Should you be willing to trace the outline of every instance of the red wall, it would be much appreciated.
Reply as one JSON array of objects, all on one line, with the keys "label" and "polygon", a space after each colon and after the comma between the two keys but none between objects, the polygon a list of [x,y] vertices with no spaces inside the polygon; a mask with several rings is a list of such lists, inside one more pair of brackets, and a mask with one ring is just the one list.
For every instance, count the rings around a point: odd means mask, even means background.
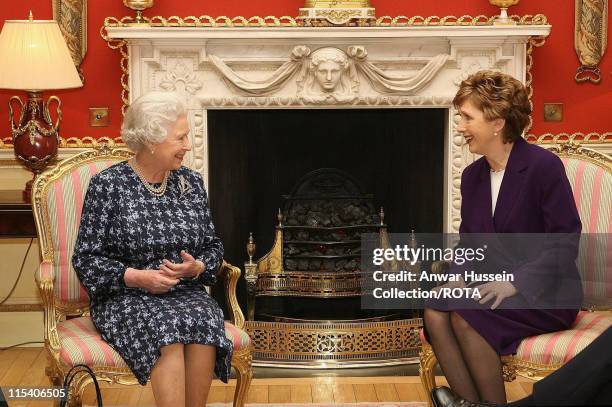
[{"label": "red wall", "polygon": [[[511,13],[520,15],[541,13],[547,16],[553,29],[544,47],[536,49],[534,55],[534,126],[531,132],[535,134],[570,132],[593,132],[602,133],[612,131],[612,50],[608,50],[600,65],[603,78],[599,85],[587,84],[577,84],[573,79],[579,62],[574,50],[573,32],[574,26],[574,2],[569,0],[522,0],[520,4],[510,9]],[[106,16],[120,17],[133,14],[118,0],[88,0],[88,52],[82,66],[85,74],[85,86],[80,89],[56,92],[61,97],[63,104],[63,119],[61,133],[63,137],[117,137],[121,119],[119,52],[108,48],[98,32]],[[304,0],[233,0],[229,1],[197,0],[157,0],[155,6],[146,15],[181,16],[208,14],[215,17],[223,15],[236,16],[297,15],[298,8],[304,4]],[[443,0],[415,2],[404,0],[372,0],[378,16],[389,15],[423,16],[470,15],[494,15],[498,9],[492,6],[485,0]],[[24,0],[14,1],[4,0],[0,12],[0,20],[11,19],[25,19],[31,8],[36,19],[50,19],[52,15],[52,0]],[[110,107],[111,126],[103,128],[91,128],[88,124],[88,107]],[[545,102],[564,102],[564,120],[560,122],[543,122],[543,106]],[[10,136],[7,116],[7,100],[15,91],[0,91],[0,137]]]}]

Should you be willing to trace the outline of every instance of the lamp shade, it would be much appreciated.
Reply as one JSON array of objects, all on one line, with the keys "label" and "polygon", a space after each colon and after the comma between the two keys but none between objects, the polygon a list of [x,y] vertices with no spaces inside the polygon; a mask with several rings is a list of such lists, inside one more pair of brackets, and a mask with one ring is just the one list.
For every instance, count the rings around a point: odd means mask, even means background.
[{"label": "lamp shade", "polygon": [[9,89],[40,91],[50,89],[65,89],[81,87],[82,83],[56,20],[6,20],[0,36],[0,88]]}]

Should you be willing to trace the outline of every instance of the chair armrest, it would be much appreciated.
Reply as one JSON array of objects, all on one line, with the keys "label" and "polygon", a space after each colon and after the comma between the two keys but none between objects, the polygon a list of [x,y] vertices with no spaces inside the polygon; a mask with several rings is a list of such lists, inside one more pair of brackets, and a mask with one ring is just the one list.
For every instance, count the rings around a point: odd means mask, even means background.
[{"label": "chair armrest", "polygon": [[237,267],[223,261],[218,273],[223,279],[224,277],[226,302],[228,308],[231,314],[230,317],[231,322],[238,328],[243,329],[245,320],[236,297],[236,287],[242,271]]},{"label": "chair armrest", "polygon": [[46,345],[49,346],[51,351],[55,353],[59,353],[60,347],[59,337],[57,332],[56,317],[56,311],[54,299],[54,285],[55,273],[53,263],[48,260],[43,260],[35,274],[35,278],[40,292],[44,308],[44,336]]},{"label": "chair armrest", "polygon": [[41,262],[35,274],[35,278],[38,286],[40,287],[42,283],[49,282],[52,286],[54,281],[55,275],[52,262],[48,260],[43,260],[45,261]]}]

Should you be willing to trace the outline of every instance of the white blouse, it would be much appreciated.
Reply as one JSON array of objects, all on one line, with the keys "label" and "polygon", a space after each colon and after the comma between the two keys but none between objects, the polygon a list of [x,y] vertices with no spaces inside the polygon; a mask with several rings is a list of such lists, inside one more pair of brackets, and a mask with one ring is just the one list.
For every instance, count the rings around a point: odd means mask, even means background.
[{"label": "white blouse", "polygon": [[491,170],[491,176],[490,174],[491,184],[491,190],[492,214],[494,215],[499,192],[505,171],[505,170],[495,171]]}]

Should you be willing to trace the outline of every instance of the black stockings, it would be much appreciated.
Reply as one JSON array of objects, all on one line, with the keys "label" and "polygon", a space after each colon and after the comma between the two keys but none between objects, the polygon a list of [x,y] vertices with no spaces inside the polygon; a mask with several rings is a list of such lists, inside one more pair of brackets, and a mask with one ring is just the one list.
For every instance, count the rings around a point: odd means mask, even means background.
[{"label": "black stockings", "polygon": [[471,401],[486,401],[498,403],[506,403],[506,397],[500,357],[482,336],[476,332],[458,313],[437,311],[425,308],[425,322],[431,343],[435,354],[451,388],[461,397]]}]

